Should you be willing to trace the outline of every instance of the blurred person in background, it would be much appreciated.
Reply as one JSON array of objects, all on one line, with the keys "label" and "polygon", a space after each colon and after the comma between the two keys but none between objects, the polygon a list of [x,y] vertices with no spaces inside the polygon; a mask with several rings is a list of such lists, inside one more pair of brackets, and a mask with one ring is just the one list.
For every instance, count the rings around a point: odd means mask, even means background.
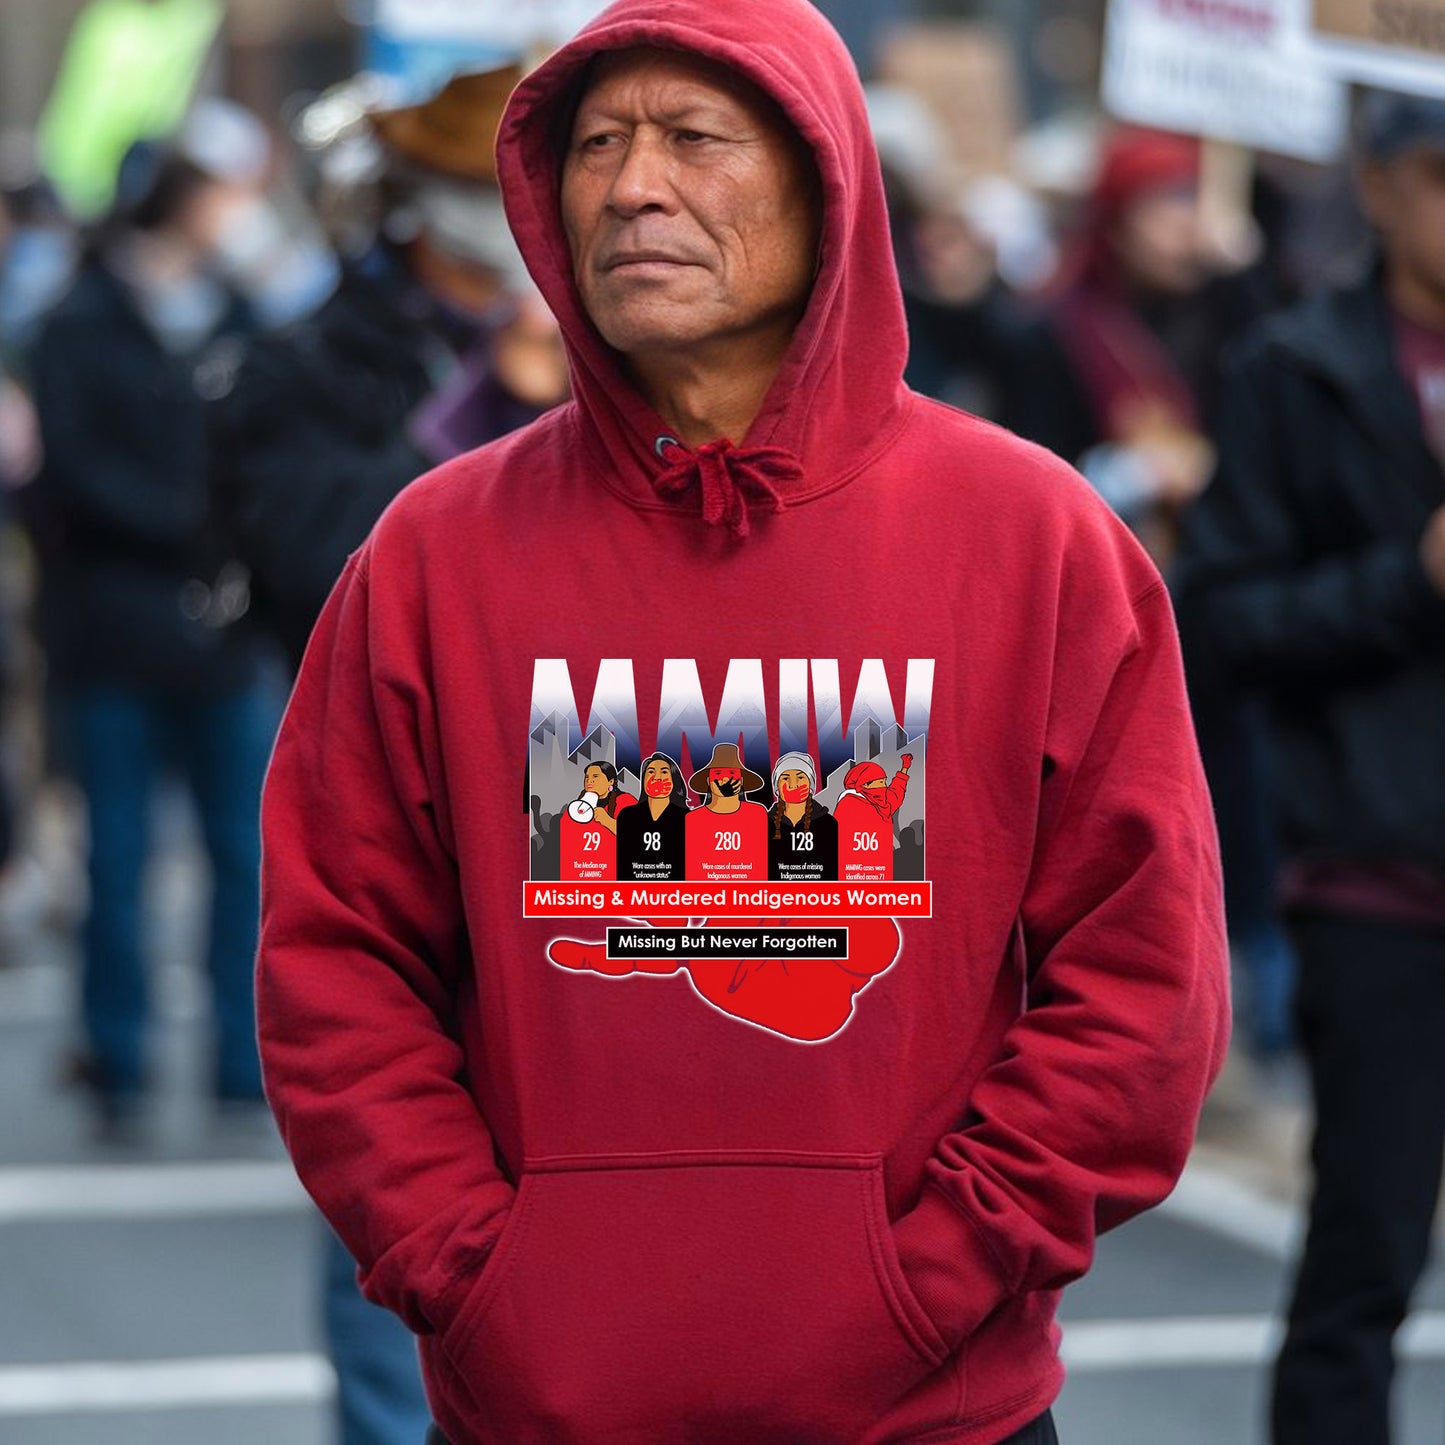
[{"label": "blurred person in background", "polygon": [[[6,303],[8,277],[24,249],[23,200],[0,174],[0,544],[8,540],[12,494],[33,479],[40,457],[39,431],[34,409],[19,376],[22,353],[20,328]],[[10,889],[9,867],[16,846],[16,818],[11,785],[8,728],[0,724],[0,921]],[[13,681],[13,620],[9,613],[10,578],[0,578],[0,693],[3,697],[4,713],[8,713]],[[8,961],[0,948],[0,967]]]},{"label": "blurred person in background", "polygon": [[80,249],[78,233],[67,219],[50,184],[36,172],[32,146],[22,138],[12,137],[0,142],[0,354],[10,368],[19,370],[37,332],[40,321],[64,293],[72,281]]},{"label": "blurred person in background", "polygon": [[1200,149],[1197,140],[1123,128],[1108,138],[1080,231],[1033,340],[1028,389],[1014,398],[1007,423],[1077,466],[1162,565],[1168,561],[1178,510],[1202,489],[1214,460],[1204,421],[1208,375],[1220,342],[1209,312],[1199,304],[1208,276],[1199,222]]},{"label": "blurred person in background", "polygon": [[210,266],[246,301],[259,331],[285,326],[310,313],[327,299],[337,284],[339,270],[336,259],[310,212],[293,196],[283,165],[284,156],[265,125],[248,109],[224,98],[207,96],[193,105],[176,141],[183,154],[221,186],[215,205],[224,214],[224,225],[217,226],[211,242]]},{"label": "blurred person in background", "polygon": [[1388,1440],[1394,1338],[1427,1258],[1445,1148],[1445,758],[1441,743],[1445,704],[1445,102],[1375,94],[1362,105],[1360,193],[1378,236],[1378,262],[1358,284],[1326,294],[1260,327],[1238,353],[1221,402],[1219,472],[1187,524],[1179,578],[1184,596],[1237,679],[1266,698],[1278,759],[1287,863],[1282,889],[1300,965],[1297,1019],[1314,1095],[1314,1200],[1274,1383],[1272,1422],[1275,1445],[1380,1445]]},{"label": "blurred person in background", "polygon": [[[68,232],[32,221],[33,186],[9,184],[0,173],[0,502],[33,479],[40,462],[39,428],[24,380],[26,356],[41,315],[67,288],[73,266]],[[52,234],[59,241],[60,251],[48,244]]]},{"label": "blurred person in background", "polygon": [[[502,109],[522,71],[507,68],[455,76],[430,102],[397,110],[364,110],[359,133],[338,141],[346,153],[332,157],[342,184],[323,198],[343,245],[353,249],[335,294],[317,312],[285,331],[255,338],[211,410],[215,479],[235,547],[251,566],[261,614],[298,666],[314,621],[344,563],[397,493],[427,468],[527,424],[567,395],[566,360],[556,322],[527,281],[502,212],[492,152]],[[355,1263],[334,1235],[327,1235],[324,1326],[338,1381],[338,1423],[342,1445],[417,1445],[430,1420],[412,1335],[393,1315],[364,1299],[357,1286]],[[317,106],[342,109],[348,97],[334,95]]]},{"label": "blurred person in background", "polygon": [[908,384],[922,393],[982,416],[999,417],[1019,380],[1025,334],[1024,315],[1001,274],[999,248],[969,214],[962,185],[955,182],[942,128],[924,102],[906,89],[874,84],[866,90],[869,121],[880,156],[893,245],[909,330]]},{"label": "blurred person in background", "polygon": [[247,614],[246,578],[212,532],[207,489],[202,357],[208,347],[249,327],[249,311],[223,279],[225,236],[249,194],[219,157],[142,142],[126,156],[116,210],[91,239],[75,281],[41,328],[31,362],[44,457],[30,512],[40,555],[39,628],[72,765],[88,806],[90,911],[83,933],[82,1019],[85,1049],[74,1065],[107,1137],[134,1141],[147,1082],[147,970],[141,947],[143,879],[152,784],[163,765],[180,762],[197,807],[214,880],[208,948],[214,1015],[213,1094],[220,1114],[258,1113],[262,1098],[253,1016],[252,968],[256,937],[260,790],[279,703]]},{"label": "blurred person in background", "polygon": [[369,110],[363,121],[371,161],[352,165],[350,205],[338,208],[364,245],[346,261],[338,290],[319,311],[288,331],[256,340],[212,416],[217,481],[235,544],[252,569],[260,611],[298,666],[309,632],[346,559],[400,489],[427,468],[525,424],[567,396],[567,370],[559,332],[526,278],[502,212],[492,152],[498,119],[521,70],[508,67],[456,76],[428,102],[395,110]]},{"label": "blurred person in background", "polygon": [[[1181,514],[1203,489],[1216,461],[1209,421],[1217,395],[1219,355],[1226,342],[1267,304],[1268,286],[1260,273],[1225,275],[1206,238],[1200,208],[1201,150],[1196,139],[1123,127],[1107,136],[1080,231],[1008,390],[1001,421],[1074,462],[1168,573]],[[1215,804],[1225,868],[1231,948],[1244,979],[1237,996],[1251,1047],[1260,1058],[1280,1058],[1292,1045],[1289,1005],[1294,965],[1276,914],[1273,887],[1276,853],[1270,779],[1256,706],[1231,685],[1213,652],[1207,629],[1187,629],[1184,640],[1192,710]]]}]

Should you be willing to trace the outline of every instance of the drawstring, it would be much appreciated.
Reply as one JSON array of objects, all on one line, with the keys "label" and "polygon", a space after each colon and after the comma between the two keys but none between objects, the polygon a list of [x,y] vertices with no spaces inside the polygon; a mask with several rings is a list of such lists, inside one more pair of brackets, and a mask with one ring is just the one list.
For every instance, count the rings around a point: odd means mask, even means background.
[{"label": "drawstring", "polygon": [[658,437],[654,449],[665,462],[675,453],[682,453],[652,482],[659,496],[677,496],[697,485],[701,493],[701,514],[705,522],[714,526],[727,524],[735,536],[745,539],[750,533],[748,496],[769,499],[774,513],[782,510],[785,504],[779,485],[798,481],[803,477],[802,465],[791,452],[775,447],[736,448],[727,439],[708,443],[690,452],[672,437]]}]

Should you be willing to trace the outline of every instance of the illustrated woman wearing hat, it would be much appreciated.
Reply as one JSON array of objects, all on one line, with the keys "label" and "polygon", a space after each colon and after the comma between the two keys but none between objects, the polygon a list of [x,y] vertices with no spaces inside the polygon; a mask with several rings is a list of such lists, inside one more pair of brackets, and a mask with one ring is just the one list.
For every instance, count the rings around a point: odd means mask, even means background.
[{"label": "illustrated woman wearing hat", "polygon": [[707,797],[705,804],[689,813],[686,825],[688,877],[701,881],[764,881],[767,876],[768,812],[761,804],[747,801],[745,795],[764,787],[764,778],[745,767],[737,744],[718,744],[708,763],[689,778],[689,789]]}]

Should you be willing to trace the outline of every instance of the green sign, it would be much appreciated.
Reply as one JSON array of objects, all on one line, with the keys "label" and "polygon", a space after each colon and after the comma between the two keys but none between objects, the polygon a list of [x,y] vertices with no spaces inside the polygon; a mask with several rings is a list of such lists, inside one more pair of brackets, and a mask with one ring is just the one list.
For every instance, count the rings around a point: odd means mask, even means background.
[{"label": "green sign", "polygon": [[134,141],[171,135],[181,126],[225,14],[222,0],[93,0],[76,21],[39,130],[41,163],[70,211],[80,219],[94,219],[112,204],[120,162]]}]

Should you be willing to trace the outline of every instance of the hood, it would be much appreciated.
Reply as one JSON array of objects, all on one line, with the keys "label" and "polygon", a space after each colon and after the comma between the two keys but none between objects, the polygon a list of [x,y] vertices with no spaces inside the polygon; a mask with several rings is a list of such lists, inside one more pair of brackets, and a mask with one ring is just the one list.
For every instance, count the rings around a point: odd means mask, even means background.
[{"label": "hood", "polygon": [[869,782],[886,781],[886,771],[876,763],[871,761],[858,764],[847,773],[844,781],[846,791],[861,791]]},{"label": "hood", "polygon": [[[574,401],[571,412],[599,481],[638,508],[700,510],[711,521],[732,520],[734,532],[747,532],[746,507],[731,509],[738,490],[765,494],[781,508],[840,487],[889,444],[905,419],[908,395],[901,380],[908,346],[879,168],[858,76],[838,35],[806,0],[734,0],[723,6],[698,0],[619,0],[522,82],[508,105],[498,137],[498,171],[507,214],[528,269],[561,325],[571,362]],[[558,202],[562,149],[588,60],[607,51],[641,46],[690,51],[732,67],[773,98],[811,148],[822,183],[824,213],[820,267],[810,302],[763,407],[737,449],[712,444],[694,453],[670,443],[670,430],[626,377],[618,358],[585,316],[575,284]]]}]

